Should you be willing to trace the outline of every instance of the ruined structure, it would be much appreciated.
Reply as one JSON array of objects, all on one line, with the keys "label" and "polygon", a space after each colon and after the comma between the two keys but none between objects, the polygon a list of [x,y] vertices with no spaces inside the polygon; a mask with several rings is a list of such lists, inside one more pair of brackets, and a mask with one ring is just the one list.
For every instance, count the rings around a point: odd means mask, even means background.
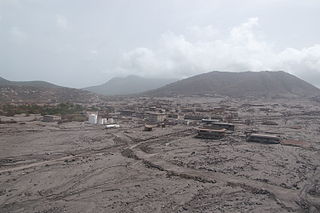
[{"label": "ruined structure", "polygon": [[147,112],[146,115],[146,120],[151,123],[156,123],[165,121],[166,117],[167,117],[165,113],[159,112]]},{"label": "ruined structure", "polygon": [[204,125],[206,128],[215,129],[225,129],[230,131],[234,131],[235,129],[235,125],[233,124],[227,123],[217,122],[213,120],[203,120],[204,124]]},{"label": "ruined structure", "polygon": [[152,131],[152,129],[156,126],[152,125],[149,125],[145,124],[144,129],[144,131]]},{"label": "ruined structure", "polygon": [[281,140],[280,137],[274,135],[264,134],[251,134],[247,136],[247,141],[250,142],[255,142],[269,144],[276,144],[280,143]]},{"label": "ruined structure", "polygon": [[225,137],[226,131],[226,129],[218,129],[220,130],[214,129],[199,128],[197,129],[197,133],[198,133],[196,137],[198,138],[211,139],[220,139],[224,137]]}]

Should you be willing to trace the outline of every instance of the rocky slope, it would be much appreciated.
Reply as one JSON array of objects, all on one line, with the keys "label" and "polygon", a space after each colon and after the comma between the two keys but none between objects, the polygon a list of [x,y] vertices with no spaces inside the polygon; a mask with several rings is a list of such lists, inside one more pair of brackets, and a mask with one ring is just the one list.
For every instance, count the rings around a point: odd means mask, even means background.
[{"label": "rocky slope", "polygon": [[87,91],[77,89],[62,87],[47,82],[41,81],[26,81],[22,82],[16,81],[10,81],[0,77],[0,102],[3,103],[59,103],[63,102],[86,103],[95,102],[99,101],[101,97],[98,96]]},{"label": "rocky slope", "polygon": [[146,92],[145,95],[161,96],[184,95],[203,95],[207,94],[212,95],[218,95],[234,97],[271,97],[269,98],[278,97],[298,97],[315,96],[320,94],[320,90],[314,86],[288,73],[281,71],[241,72],[221,72],[215,71],[213,72],[205,73],[181,80],[158,89]]}]

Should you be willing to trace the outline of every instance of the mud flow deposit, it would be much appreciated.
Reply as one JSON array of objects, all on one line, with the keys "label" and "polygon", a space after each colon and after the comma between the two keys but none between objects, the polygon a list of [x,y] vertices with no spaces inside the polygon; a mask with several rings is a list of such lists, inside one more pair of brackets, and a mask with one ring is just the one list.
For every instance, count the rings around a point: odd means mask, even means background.
[{"label": "mud flow deposit", "polygon": [[[40,116],[32,115],[1,117],[0,132],[0,212],[35,212],[39,213],[68,212],[295,212],[320,212],[320,140],[320,103],[311,101],[251,101],[215,98],[170,98],[148,99],[130,98],[125,101],[135,110],[132,114],[121,99],[109,102],[119,113],[113,113],[114,121],[119,124],[118,128],[108,128],[104,125],[96,125],[85,122],[43,122]],[[211,121],[216,127],[225,123],[233,124],[234,130],[209,131],[209,134],[222,134],[217,138],[206,138],[198,137],[199,128],[208,129]],[[277,138],[277,143],[264,143],[247,141],[250,134],[263,135],[271,135]],[[164,113],[166,118],[159,124],[152,124],[147,120],[156,115],[161,120]],[[157,111],[151,105],[164,109],[161,113],[140,113],[152,110]],[[215,119],[220,119],[218,124]]]}]

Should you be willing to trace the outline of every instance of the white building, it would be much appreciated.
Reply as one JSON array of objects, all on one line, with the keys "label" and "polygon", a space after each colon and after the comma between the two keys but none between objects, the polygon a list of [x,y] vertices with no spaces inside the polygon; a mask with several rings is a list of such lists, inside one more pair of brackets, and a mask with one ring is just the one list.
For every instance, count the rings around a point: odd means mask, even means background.
[{"label": "white building", "polygon": [[89,120],[88,120],[90,124],[97,124],[98,120],[98,115],[94,113],[90,114],[89,115]]},{"label": "white building", "polygon": [[104,118],[98,117],[98,124],[103,125],[108,123],[108,119]]}]

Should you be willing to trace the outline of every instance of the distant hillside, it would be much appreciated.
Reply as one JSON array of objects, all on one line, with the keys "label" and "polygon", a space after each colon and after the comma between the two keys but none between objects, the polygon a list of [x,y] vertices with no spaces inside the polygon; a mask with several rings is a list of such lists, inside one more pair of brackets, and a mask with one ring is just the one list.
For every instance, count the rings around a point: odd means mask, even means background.
[{"label": "distant hillside", "polygon": [[2,85],[10,83],[11,82],[1,77],[0,78],[0,85]]},{"label": "distant hillside", "polygon": [[58,103],[64,102],[83,103],[90,103],[98,101],[100,97],[87,91],[77,89],[62,87],[43,81],[25,81],[21,82],[17,81],[10,81],[0,77],[0,102],[3,103]]},{"label": "distant hillside", "polygon": [[215,71],[202,74],[178,81],[155,90],[152,90],[145,93],[146,95],[161,96],[184,95],[202,95],[206,94],[215,95],[220,95],[234,97],[251,97],[249,96],[258,97],[302,97],[320,95],[320,90],[312,85],[288,73],[282,71],[278,71],[270,72],[272,71],[252,72],[221,72]]},{"label": "distant hillside", "polygon": [[21,86],[30,86],[37,87],[54,88],[59,88],[60,86],[55,85],[51,83],[43,81],[10,81],[6,79],[0,77],[0,86],[6,85]]},{"label": "distant hillside", "polygon": [[101,85],[84,88],[84,90],[86,90],[97,93],[97,94],[108,95],[125,95],[139,93],[150,90],[155,89],[176,81],[176,79],[157,79],[145,78],[133,75],[132,75],[125,77],[121,78],[119,77],[113,78],[107,82]]}]

